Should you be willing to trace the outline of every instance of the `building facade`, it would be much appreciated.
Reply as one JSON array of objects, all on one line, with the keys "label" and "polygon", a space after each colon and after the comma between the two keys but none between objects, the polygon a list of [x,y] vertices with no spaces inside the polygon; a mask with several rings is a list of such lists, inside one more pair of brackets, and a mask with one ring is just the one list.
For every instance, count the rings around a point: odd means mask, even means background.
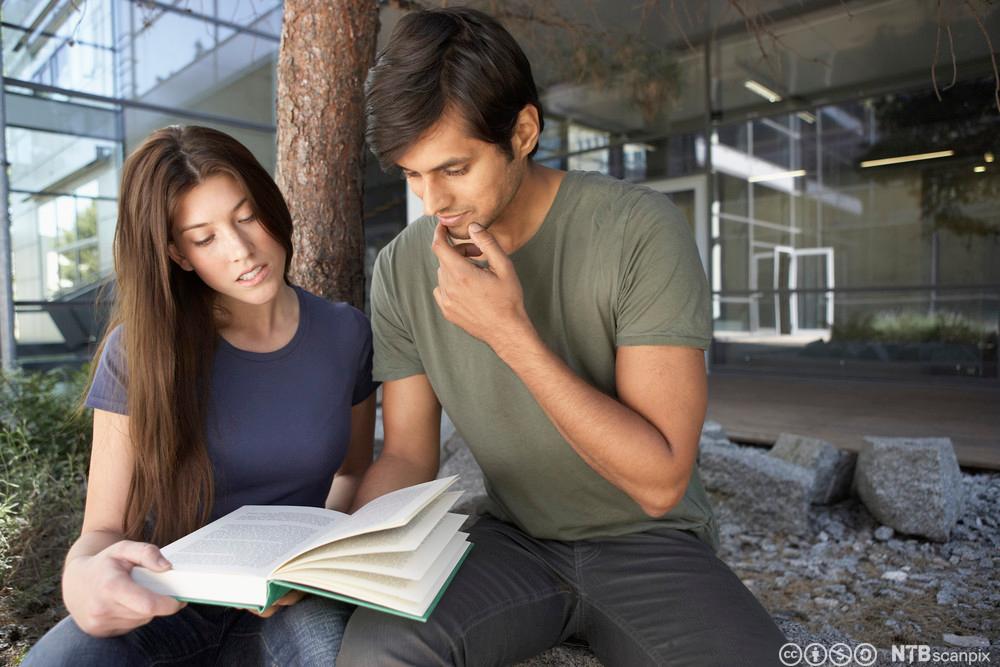
[{"label": "building facade", "polygon": [[[1000,121],[991,45],[1000,44],[1000,8],[983,2],[942,9],[931,0],[829,0],[760,2],[758,18],[747,22],[729,0],[646,3],[640,8],[602,1],[553,3],[528,15],[518,3],[478,3],[504,21],[527,49],[543,94],[547,122],[537,160],[556,167],[599,171],[665,191],[689,218],[713,292],[714,342],[709,356],[713,370],[996,383],[1000,296]],[[86,0],[9,0],[2,5],[3,113],[17,355],[22,364],[85,359],[98,332],[90,305],[110,270],[118,181],[123,157],[152,130],[173,123],[201,123],[229,132],[247,145],[270,170],[274,165],[275,72],[283,8],[279,0]],[[366,177],[366,232],[369,260],[421,210],[398,174],[383,174],[370,159]],[[401,13],[393,2],[381,6],[382,42]]]}]

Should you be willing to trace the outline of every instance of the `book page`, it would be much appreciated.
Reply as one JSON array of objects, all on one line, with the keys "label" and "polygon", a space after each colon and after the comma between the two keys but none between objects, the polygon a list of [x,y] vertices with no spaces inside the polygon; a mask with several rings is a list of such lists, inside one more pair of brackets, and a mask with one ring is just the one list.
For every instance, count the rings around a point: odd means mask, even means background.
[{"label": "book page", "polygon": [[345,514],[319,508],[284,506],[245,506],[163,548],[162,552],[177,572],[190,571],[222,570],[230,574],[239,573],[266,575],[276,566],[298,551],[304,544],[344,519]]},{"label": "book page", "polygon": [[472,546],[467,541],[463,550],[451,557],[437,575],[424,596],[417,600],[407,600],[396,596],[383,593],[375,593],[367,589],[354,587],[348,584],[338,584],[335,589],[327,585],[323,578],[324,572],[315,570],[295,574],[295,582],[280,582],[295,587],[297,583],[306,586],[314,593],[322,595],[324,591],[332,592],[336,590],[335,596],[344,596],[350,601],[368,606],[373,605],[385,611],[399,612],[420,620],[425,620],[429,610],[436,602],[458,567]]},{"label": "book page", "polygon": [[455,567],[469,546],[466,534],[459,532],[454,535],[445,550],[424,578],[413,581],[380,575],[352,572],[317,569],[305,569],[280,575],[280,581],[298,583],[376,603],[395,606],[395,600],[417,603],[433,598],[436,587],[440,587],[448,573]]},{"label": "book page", "polygon": [[[462,515],[448,513],[425,540],[415,550],[384,553],[366,553],[361,555],[319,558],[312,558],[301,564],[297,558],[277,569],[274,576],[283,577],[289,572],[294,572],[301,569],[315,569],[348,570],[373,573],[413,580],[421,578],[428,572],[447,546],[453,535],[459,531],[466,517]],[[376,533],[369,536],[362,536],[352,539],[362,539],[382,534]]]},{"label": "book page", "polygon": [[460,497],[462,491],[444,493],[435,499],[410,522],[404,526],[360,535],[320,546],[300,554],[289,562],[289,567],[333,557],[409,551],[417,549]]},{"label": "book page", "polygon": [[302,547],[301,551],[309,550],[327,543],[359,535],[392,528],[397,528],[406,524],[456,481],[457,476],[451,476],[397,490],[379,497],[366,504],[330,530],[322,532],[318,537]]}]

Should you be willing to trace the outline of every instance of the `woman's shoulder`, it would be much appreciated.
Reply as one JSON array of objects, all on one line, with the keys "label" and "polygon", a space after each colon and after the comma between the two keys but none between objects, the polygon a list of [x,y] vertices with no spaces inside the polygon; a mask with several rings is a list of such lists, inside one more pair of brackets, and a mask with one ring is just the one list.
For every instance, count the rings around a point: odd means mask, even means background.
[{"label": "woman's shoulder", "polygon": [[318,322],[321,328],[328,331],[331,327],[338,330],[347,329],[362,333],[370,331],[370,322],[363,311],[344,301],[332,301],[296,286],[303,309],[307,310],[310,320]]},{"label": "woman's shoulder", "polygon": [[123,363],[125,354],[124,345],[124,324],[119,323],[111,326],[105,334],[104,338],[98,347],[100,353],[100,358],[107,359],[117,364]]}]

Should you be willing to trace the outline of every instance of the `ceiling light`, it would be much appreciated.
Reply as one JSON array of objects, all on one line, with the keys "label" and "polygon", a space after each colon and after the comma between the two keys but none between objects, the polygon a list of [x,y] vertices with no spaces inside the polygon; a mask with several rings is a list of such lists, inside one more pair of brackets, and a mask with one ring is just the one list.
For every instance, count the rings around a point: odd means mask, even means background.
[{"label": "ceiling light", "polygon": [[984,161],[988,163],[990,163],[994,162],[994,156],[992,152],[986,152],[984,156]]},{"label": "ceiling light", "polygon": [[954,150],[948,150],[940,151],[894,157],[863,161],[859,164],[863,168],[867,168],[902,163],[954,156]]},{"label": "ceiling light", "polygon": [[816,121],[816,117],[811,113],[807,111],[801,111],[796,114],[801,120],[813,125]]},{"label": "ceiling light", "polygon": [[986,171],[986,169],[985,165],[979,165],[974,167],[973,171],[976,173],[982,173]]},{"label": "ceiling light", "polygon": [[767,87],[753,80],[746,80],[744,83],[745,88],[763,97],[772,103],[780,101],[783,99],[781,95]]},{"label": "ceiling light", "polygon": [[792,178],[805,176],[807,172],[803,169],[789,171],[777,172],[769,174],[750,176],[747,180],[751,183],[781,179],[786,178]]}]

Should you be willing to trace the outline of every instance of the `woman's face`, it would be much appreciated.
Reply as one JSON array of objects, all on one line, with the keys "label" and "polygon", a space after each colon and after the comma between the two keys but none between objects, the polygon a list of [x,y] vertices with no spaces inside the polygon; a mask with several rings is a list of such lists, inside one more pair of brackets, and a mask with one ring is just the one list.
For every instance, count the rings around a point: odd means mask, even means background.
[{"label": "woman's face", "polygon": [[205,179],[182,197],[178,204],[172,230],[172,240],[169,246],[170,256],[182,269],[195,272],[205,283],[219,294],[223,305],[260,305],[274,301],[283,286],[286,255],[284,248],[267,231],[255,215],[241,186],[230,175],[218,174]]}]

